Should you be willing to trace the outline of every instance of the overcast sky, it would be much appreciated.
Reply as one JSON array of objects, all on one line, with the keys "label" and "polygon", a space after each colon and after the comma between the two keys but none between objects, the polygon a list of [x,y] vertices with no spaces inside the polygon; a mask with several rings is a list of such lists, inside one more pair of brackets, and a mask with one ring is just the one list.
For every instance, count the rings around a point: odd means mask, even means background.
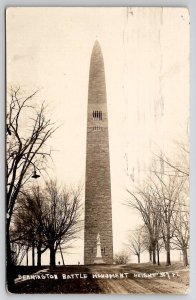
[{"label": "overcast sky", "polygon": [[[152,155],[157,149],[161,149],[170,155],[176,155],[173,145],[175,140],[183,140],[187,133],[187,124],[189,116],[189,17],[187,9],[176,8],[37,8],[10,8],[7,12],[7,84],[18,85],[30,91],[40,88],[39,101],[45,100],[49,105],[53,120],[62,125],[55,134],[50,142],[54,151],[52,168],[49,173],[55,177],[64,185],[85,183],[85,161],[88,87],[88,82],[90,58],[94,42],[98,40],[102,49],[105,67],[108,110],[112,195],[114,252],[121,251],[129,230],[134,230],[141,221],[139,217],[135,212],[123,205],[127,197],[125,189],[132,186],[132,179],[126,175],[126,171],[134,177],[136,183],[144,178],[147,170],[152,160]],[[83,239],[72,250],[73,254],[65,257],[66,263],[72,263],[83,262]]]}]

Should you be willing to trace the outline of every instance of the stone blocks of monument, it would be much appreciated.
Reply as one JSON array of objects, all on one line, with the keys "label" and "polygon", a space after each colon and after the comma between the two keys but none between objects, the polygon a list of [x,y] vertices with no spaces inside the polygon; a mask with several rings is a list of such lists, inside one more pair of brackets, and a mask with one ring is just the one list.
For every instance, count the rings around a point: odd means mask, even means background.
[{"label": "stone blocks of monument", "polygon": [[88,102],[87,125],[86,164],[85,193],[85,215],[84,250],[84,264],[94,264],[97,251],[97,236],[100,235],[101,251],[101,255],[104,263],[109,264],[113,264],[113,245],[112,222],[111,191],[110,168],[109,148],[108,125],[106,90],[104,64],[102,52],[99,43],[96,41],[94,45],[91,57],[89,79]]}]

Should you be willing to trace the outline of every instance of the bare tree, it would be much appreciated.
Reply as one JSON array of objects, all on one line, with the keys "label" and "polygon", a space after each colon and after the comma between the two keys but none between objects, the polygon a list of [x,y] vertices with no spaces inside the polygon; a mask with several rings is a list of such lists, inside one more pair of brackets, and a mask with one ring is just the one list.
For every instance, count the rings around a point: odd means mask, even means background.
[{"label": "bare tree", "polygon": [[173,245],[182,251],[185,265],[188,263],[187,258],[187,252],[189,241],[189,205],[188,201],[184,202],[184,199],[188,199],[189,183],[189,156],[188,146],[179,142],[177,154],[173,159],[168,158],[165,154],[155,155],[156,163],[153,163],[145,180],[143,187],[136,187],[136,189],[128,190],[130,197],[127,204],[139,211],[147,229],[146,242],[147,243],[151,261],[151,251],[153,254],[153,263],[156,263],[156,253],[157,255],[157,262],[160,263],[159,258],[159,253],[164,243],[166,254],[166,265],[170,265],[171,263],[170,253]]},{"label": "bare tree", "polygon": [[190,236],[190,232],[189,217],[190,219],[189,210],[189,206],[188,204],[189,200],[188,200],[186,195],[181,195],[181,196],[178,200],[176,213],[173,217],[174,237],[172,241],[172,242],[177,250],[181,250],[183,255],[183,261],[185,267],[189,264],[188,257],[188,253]]},{"label": "bare tree", "polygon": [[30,192],[24,194],[18,202],[17,209],[14,216],[15,239],[14,242],[25,245],[30,249],[32,249],[32,261],[34,266],[34,258],[35,254],[34,249],[37,248],[37,265],[41,266],[41,254],[48,249],[50,250],[50,264],[51,268],[54,268],[56,264],[55,260],[56,252],[59,246],[60,252],[62,249],[61,245],[66,248],[77,236],[77,234],[81,228],[80,210],[80,196],[81,190],[79,187],[76,189],[65,189],[67,188],[60,189],[56,181],[52,181],[47,182],[45,188],[41,188],[38,186],[33,186]]},{"label": "bare tree", "polygon": [[161,215],[162,222],[161,225],[161,232],[163,240],[165,245],[166,253],[166,265],[171,265],[170,251],[171,253],[171,240],[174,235],[174,228],[172,225],[173,218],[171,217],[175,214],[177,201],[181,194],[183,189],[184,183],[183,177],[179,177],[179,173],[176,169],[172,174],[171,172],[160,174],[158,170],[154,170],[154,177],[151,176],[151,186],[153,190],[156,197],[157,206]]},{"label": "bare tree", "polygon": [[27,94],[22,91],[20,87],[10,88],[10,89],[7,99],[7,133],[6,160],[7,174],[6,178],[7,192],[7,218],[6,227],[7,261],[7,275],[9,290],[11,290],[14,285],[14,280],[12,275],[13,264],[11,255],[10,236],[10,228],[11,220],[18,196],[22,189],[31,177],[36,178],[40,176],[36,173],[44,168],[48,156],[50,156],[50,150],[47,146],[47,141],[51,136],[55,130],[54,125],[49,118],[46,117],[46,109],[44,103],[39,106],[35,105],[34,99],[37,95],[38,91]]},{"label": "bare tree", "polygon": [[32,265],[35,265],[35,249],[37,249],[37,265],[41,267],[41,256],[48,248],[43,235],[42,230],[42,215],[44,202],[45,198],[42,189],[37,185],[31,186],[31,190],[24,193],[18,199],[13,217],[12,224],[13,224],[11,232],[15,233],[13,238],[12,236],[10,241],[18,244],[27,245],[28,249],[32,248]]},{"label": "bare tree", "polygon": [[[164,162],[164,168],[154,168],[153,172],[155,176],[155,179],[153,179],[153,186],[156,190],[157,196],[161,210],[162,218],[162,237],[165,245],[166,253],[166,264],[169,265],[171,264],[170,253],[171,244],[175,235],[175,241],[180,240],[183,245],[181,249],[186,258],[186,251],[188,243],[189,233],[188,229],[189,205],[188,201],[184,202],[184,198],[188,199],[189,183],[189,156],[188,145],[183,143],[177,143],[177,150],[178,156],[174,159],[169,159],[165,154],[161,153],[158,160]],[[182,215],[183,213],[186,221],[182,224]]]},{"label": "bare tree", "polygon": [[142,231],[142,243],[145,250],[148,251],[149,255],[149,262],[152,262],[152,249],[151,240],[149,234],[148,228],[145,226],[143,226]]},{"label": "bare tree", "polygon": [[162,219],[161,218],[161,212],[157,202],[157,199],[153,189],[152,189],[151,185],[146,183],[143,187],[139,187],[133,192],[129,190],[127,190],[130,196],[130,199],[129,199],[127,204],[138,211],[140,213],[149,234],[149,239],[150,249],[152,250],[153,258],[152,257],[153,264],[156,264],[156,249],[157,241],[159,240],[160,236],[160,231]]},{"label": "bare tree", "polygon": [[51,181],[46,184],[45,195],[46,200],[44,203],[44,209],[42,215],[42,231],[49,249],[50,251],[50,267],[55,269],[56,263],[55,259],[57,248],[63,244],[68,244],[74,240],[72,239],[78,238],[78,234],[81,229],[81,208],[80,203],[81,189],[69,189],[71,190],[65,188],[61,189],[58,186],[56,181]]},{"label": "bare tree", "polygon": [[164,244],[163,239],[160,238],[157,242],[156,248],[157,260],[157,265],[160,265],[160,253],[163,248],[164,248]]},{"label": "bare tree", "polygon": [[119,253],[114,255],[114,263],[119,265],[123,265],[128,263],[129,257],[128,253],[124,252],[126,251],[122,251]]},{"label": "bare tree", "polygon": [[140,263],[141,253],[146,249],[143,238],[143,233],[144,235],[143,228],[145,226],[143,226],[137,229],[133,232],[130,234],[129,239],[129,244],[128,244],[131,254],[136,255],[138,259],[138,263]]},{"label": "bare tree", "polygon": [[172,159],[167,155],[161,151],[160,152],[156,157],[163,162],[166,167],[168,167],[169,170],[175,172],[177,171],[181,177],[182,176],[189,177],[190,170],[189,165],[189,144],[188,140],[186,141],[182,142],[177,141],[175,144],[176,146],[177,154],[174,159],[173,157]]}]

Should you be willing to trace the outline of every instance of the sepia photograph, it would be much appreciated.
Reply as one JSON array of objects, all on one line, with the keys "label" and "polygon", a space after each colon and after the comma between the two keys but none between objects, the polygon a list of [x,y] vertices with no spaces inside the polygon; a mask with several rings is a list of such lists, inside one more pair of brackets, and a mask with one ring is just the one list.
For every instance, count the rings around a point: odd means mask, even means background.
[{"label": "sepia photograph", "polygon": [[189,100],[190,18],[188,9],[179,7],[18,7],[8,7],[6,13],[6,206],[6,289],[9,293],[22,294],[189,294],[190,241],[189,198],[189,149],[190,122]]}]

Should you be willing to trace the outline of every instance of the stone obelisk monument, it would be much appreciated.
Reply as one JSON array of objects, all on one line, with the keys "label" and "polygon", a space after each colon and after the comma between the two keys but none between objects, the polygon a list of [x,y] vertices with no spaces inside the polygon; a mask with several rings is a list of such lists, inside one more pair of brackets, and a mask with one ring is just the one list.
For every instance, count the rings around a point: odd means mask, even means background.
[{"label": "stone obelisk monument", "polygon": [[88,102],[87,131],[86,169],[85,196],[85,221],[84,244],[84,264],[91,264],[100,263],[113,264],[113,247],[112,224],[111,192],[110,169],[109,150],[108,127],[108,120],[105,79],[104,64],[102,52],[99,43],[96,41],[94,45],[91,57],[89,79]]}]

